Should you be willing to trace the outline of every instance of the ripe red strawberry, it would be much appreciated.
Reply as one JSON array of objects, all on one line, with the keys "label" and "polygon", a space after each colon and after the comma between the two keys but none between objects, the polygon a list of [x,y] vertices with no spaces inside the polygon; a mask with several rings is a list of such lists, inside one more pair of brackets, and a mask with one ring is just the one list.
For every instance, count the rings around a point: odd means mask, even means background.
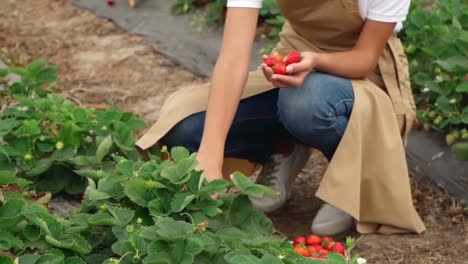
[{"label": "ripe red strawberry", "polygon": [[274,74],[285,75],[287,74],[286,69],[286,65],[283,63],[277,63],[275,67],[274,68]]},{"label": "ripe red strawberry", "polygon": [[413,124],[413,128],[418,129],[421,127],[421,122],[418,120],[414,120]]},{"label": "ripe red strawberry", "polygon": [[273,67],[276,63],[276,61],[277,63],[276,58],[272,57],[268,57],[264,59],[264,63],[269,67]]},{"label": "ripe red strawberry", "polygon": [[301,61],[302,59],[301,55],[300,53],[296,51],[292,51],[287,57],[285,62],[287,66],[288,65],[293,63],[297,63]]},{"label": "ripe red strawberry", "polygon": [[80,201],[83,201],[84,199],[85,193],[84,192],[80,194],[79,197]]},{"label": "ripe red strawberry", "polygon": [[321,243],[321,238],[319,236],[315,235],[310,235],[307,237],[306,244],[309,245],[320,245]]},{"label": "ripe red strawberry", "polygon": [[306,242],[306,238],[302,236],[297,236],[294,241],[293,243],[294,247],[298,246],[299,245],[304,245]]},{"label": "ripe red strawberry", "polygon": [[335,242],[334,242],[332,238],[326,236],[322,238],[322,247],[327,250],[330,250]]},{"label": "ripe red strawberry", "polygon": [[323,249],[321,246],[322,245],[313,245],[313,246],[317,252],[318,252]]},{"label": "ripe red strawberry", "polygon": [[340,242],[335,242],[331,248],[331,252],[332,251],[339,254],[344,254],[345,250],[345,249],[344,245]]},{"label": "ripe red strawberry", "polygon": [[325,249],[323,249],[318,252],[320,256],[327,256],[329,254],[329,250]]},{"label": "ripe red strawberry", "polygon": [[283,57],[277,52],[275,52],[272,57],[274,57],[276,60],[276,62],[281,63],[283,62]]},{"label": "ripe red strawberry", "polygon": [[316,253],[318,252],[316,248],[317,247],[315,247],[311,245],[310,245],[306,248],[308,248],[308,250],[311,254]]},{"label": "ripe red strawberry", "polygon": [[305,257],[309,257],[310,255],[309,251],[305,248],[298,246],[294,248],[294,250],[296,253]]},{"label": "ripe red strawberry", "polygon": [[107,5],[109,6],[113,6],[115,4],[114,0],[107,0]]}]

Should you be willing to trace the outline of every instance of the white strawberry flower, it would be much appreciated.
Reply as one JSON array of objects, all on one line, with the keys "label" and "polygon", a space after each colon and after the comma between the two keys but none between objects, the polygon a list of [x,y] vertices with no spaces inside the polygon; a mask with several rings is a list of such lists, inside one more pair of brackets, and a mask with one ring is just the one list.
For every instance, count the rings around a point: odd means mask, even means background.
[{"label": "white strawberry flower", "polygon": [[363,258],[359,257],[357,260],[357,264],[367,264],[367,260]]},{"label": "white strawberry flower", "polygon": [[421,90],[423,91],[421,92],[426,93],[430,92],[430,89],[426,87]]}]

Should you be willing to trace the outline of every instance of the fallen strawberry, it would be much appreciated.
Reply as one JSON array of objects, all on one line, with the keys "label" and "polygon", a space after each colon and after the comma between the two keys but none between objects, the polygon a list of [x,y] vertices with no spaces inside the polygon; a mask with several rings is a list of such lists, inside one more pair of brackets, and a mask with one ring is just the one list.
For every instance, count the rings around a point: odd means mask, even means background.
[{"label": "fallen strawberry", "polygon": [[276,62],[277,62],[276,59],[277,58],[272,57],[268,57],[264,59],[264,63],[269,67],[271,67],[275,66]]},{"label": "fallen strawberry", "polygon": [[286,65],[283,63],[277,63],[275,67],[274,68],[274,74],[285,75],[287,75],[286,69]]},{"label": "fallen strawberry", "polygon": [[107,0],[107,5],[109,6],[113,6],[115,4],[114,0]]},{"label": "fallen strawberry", "polygon": [[293,248],[295,249],[294,250],[296,253],[305,257],[309,257],[310,255],[309,251],[305,248],[298,246]]},{"label": "fallen strawberry", "polygon": [[306,241],[306,238],[302,236],[297,236],[299,237],[296,237],[293,243],[294,247],[298,246],[299,245],[305,245]]},{"label": "fallen strawberry", "polygon": [[287,57],[285,62],[286,64],[287,65],[300,62],[302,59],[301,55],[300,53],[296,51],[292,51]]},{"label": "fallen strawberry", "polygon": [[418,120],[414,120],[413,124],[413,128],[418,129],[421,127],[421,122]]},{"label": "fallen strawberry", "polygon": [[340,242],[335,242],[331,248],[331,252],[332,251],[339,254],[344,254],[345,250],[345,249],[344,245]]},{"label": "fallen strawberry", "polygon": [[330,250],[335,242],[334,241],[332,238],[326,236],[322,238],[322,247],[327,250]]},{"label": "fallen strawberry", "polygon": [[320,256],[327,256],[329,254],[329,250],[325,249],[323,249],[318,252]]},{"label": "fallen strawberry", "polygon": [[306,244],[309,245],[320,245],[322,240],[321,239],[319,236],[315,235],[310,235],[307,237]]}]

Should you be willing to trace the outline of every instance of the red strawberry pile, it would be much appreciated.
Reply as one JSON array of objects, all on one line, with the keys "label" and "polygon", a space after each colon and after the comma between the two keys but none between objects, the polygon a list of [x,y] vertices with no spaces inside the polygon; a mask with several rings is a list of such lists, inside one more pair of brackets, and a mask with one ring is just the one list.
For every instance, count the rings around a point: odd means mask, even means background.
[{"label": "red strawberry pile", "polygon": [[302,236],[296,237],[293,243],[293,248],[296,253],[305,257],[310,258],[326,259],[328,254],[335,253],[345,257],[345,246],[340,242],[336,242],[331,238],[326,236],[322,238],[316,235],[311,234],[307,238]]},{"label": "red strawberry pile", "polygon": [[274,53],[273,56],[268,57],[264,59],[264,63],[269,67],[273,69],[274,74],[285,75],[292,75],[286,72],[286,67],[291,64],[301,62],[302,58],[300,53],[296,51],[292,51],[285,59],[277,52]]}]

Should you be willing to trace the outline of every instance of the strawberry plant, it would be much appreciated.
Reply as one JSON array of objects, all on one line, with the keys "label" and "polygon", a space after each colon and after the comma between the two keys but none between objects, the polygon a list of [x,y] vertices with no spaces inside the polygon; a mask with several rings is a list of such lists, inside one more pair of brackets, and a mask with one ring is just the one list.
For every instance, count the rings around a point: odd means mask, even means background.
[{"label": "strawberry plant", "polygon": [[468,52],[465,48],[468,44],[468,8],[462,1],[456,0],[446,1],[417,1],[413,3],[408,20],[402,33],[406,52],[410,62],[410,69],[415,97],[418,107],[417,117],[419,121],[425,123],[425,130],[433,129],[447,131],[447,144],[451,145],[460,140],[467,139],[466,127],[468,123]]},{"label": "strawberry plant", "polygon": [[115,153],[124,154],[130,158],[137,158],[138,154],[134,146],[133,130],[139,129],[145,126],[144,122],[138,119],[131,113],[125,113],[114,107],[105,111],[81,108],[57,94],[53,94],[43,87],[48,87],[56,81],[55,66],[45,67],[43,60],[38,60],[23,68],[9,68],[3,72],[20,74],[21,81],[10,85],[5,96],[5,107],[0,113],[0,175],[15,175],[18,183],[24,185],[29,182],[33,182],[36,189],[42,191],[58,192],[64,190],[70,194],[78,194],[83,192],[86,182],[84,177],[88,176],[92,173],[98,174],[99,169],[91,170],[100,166],[105,166],[110,154]]}]

